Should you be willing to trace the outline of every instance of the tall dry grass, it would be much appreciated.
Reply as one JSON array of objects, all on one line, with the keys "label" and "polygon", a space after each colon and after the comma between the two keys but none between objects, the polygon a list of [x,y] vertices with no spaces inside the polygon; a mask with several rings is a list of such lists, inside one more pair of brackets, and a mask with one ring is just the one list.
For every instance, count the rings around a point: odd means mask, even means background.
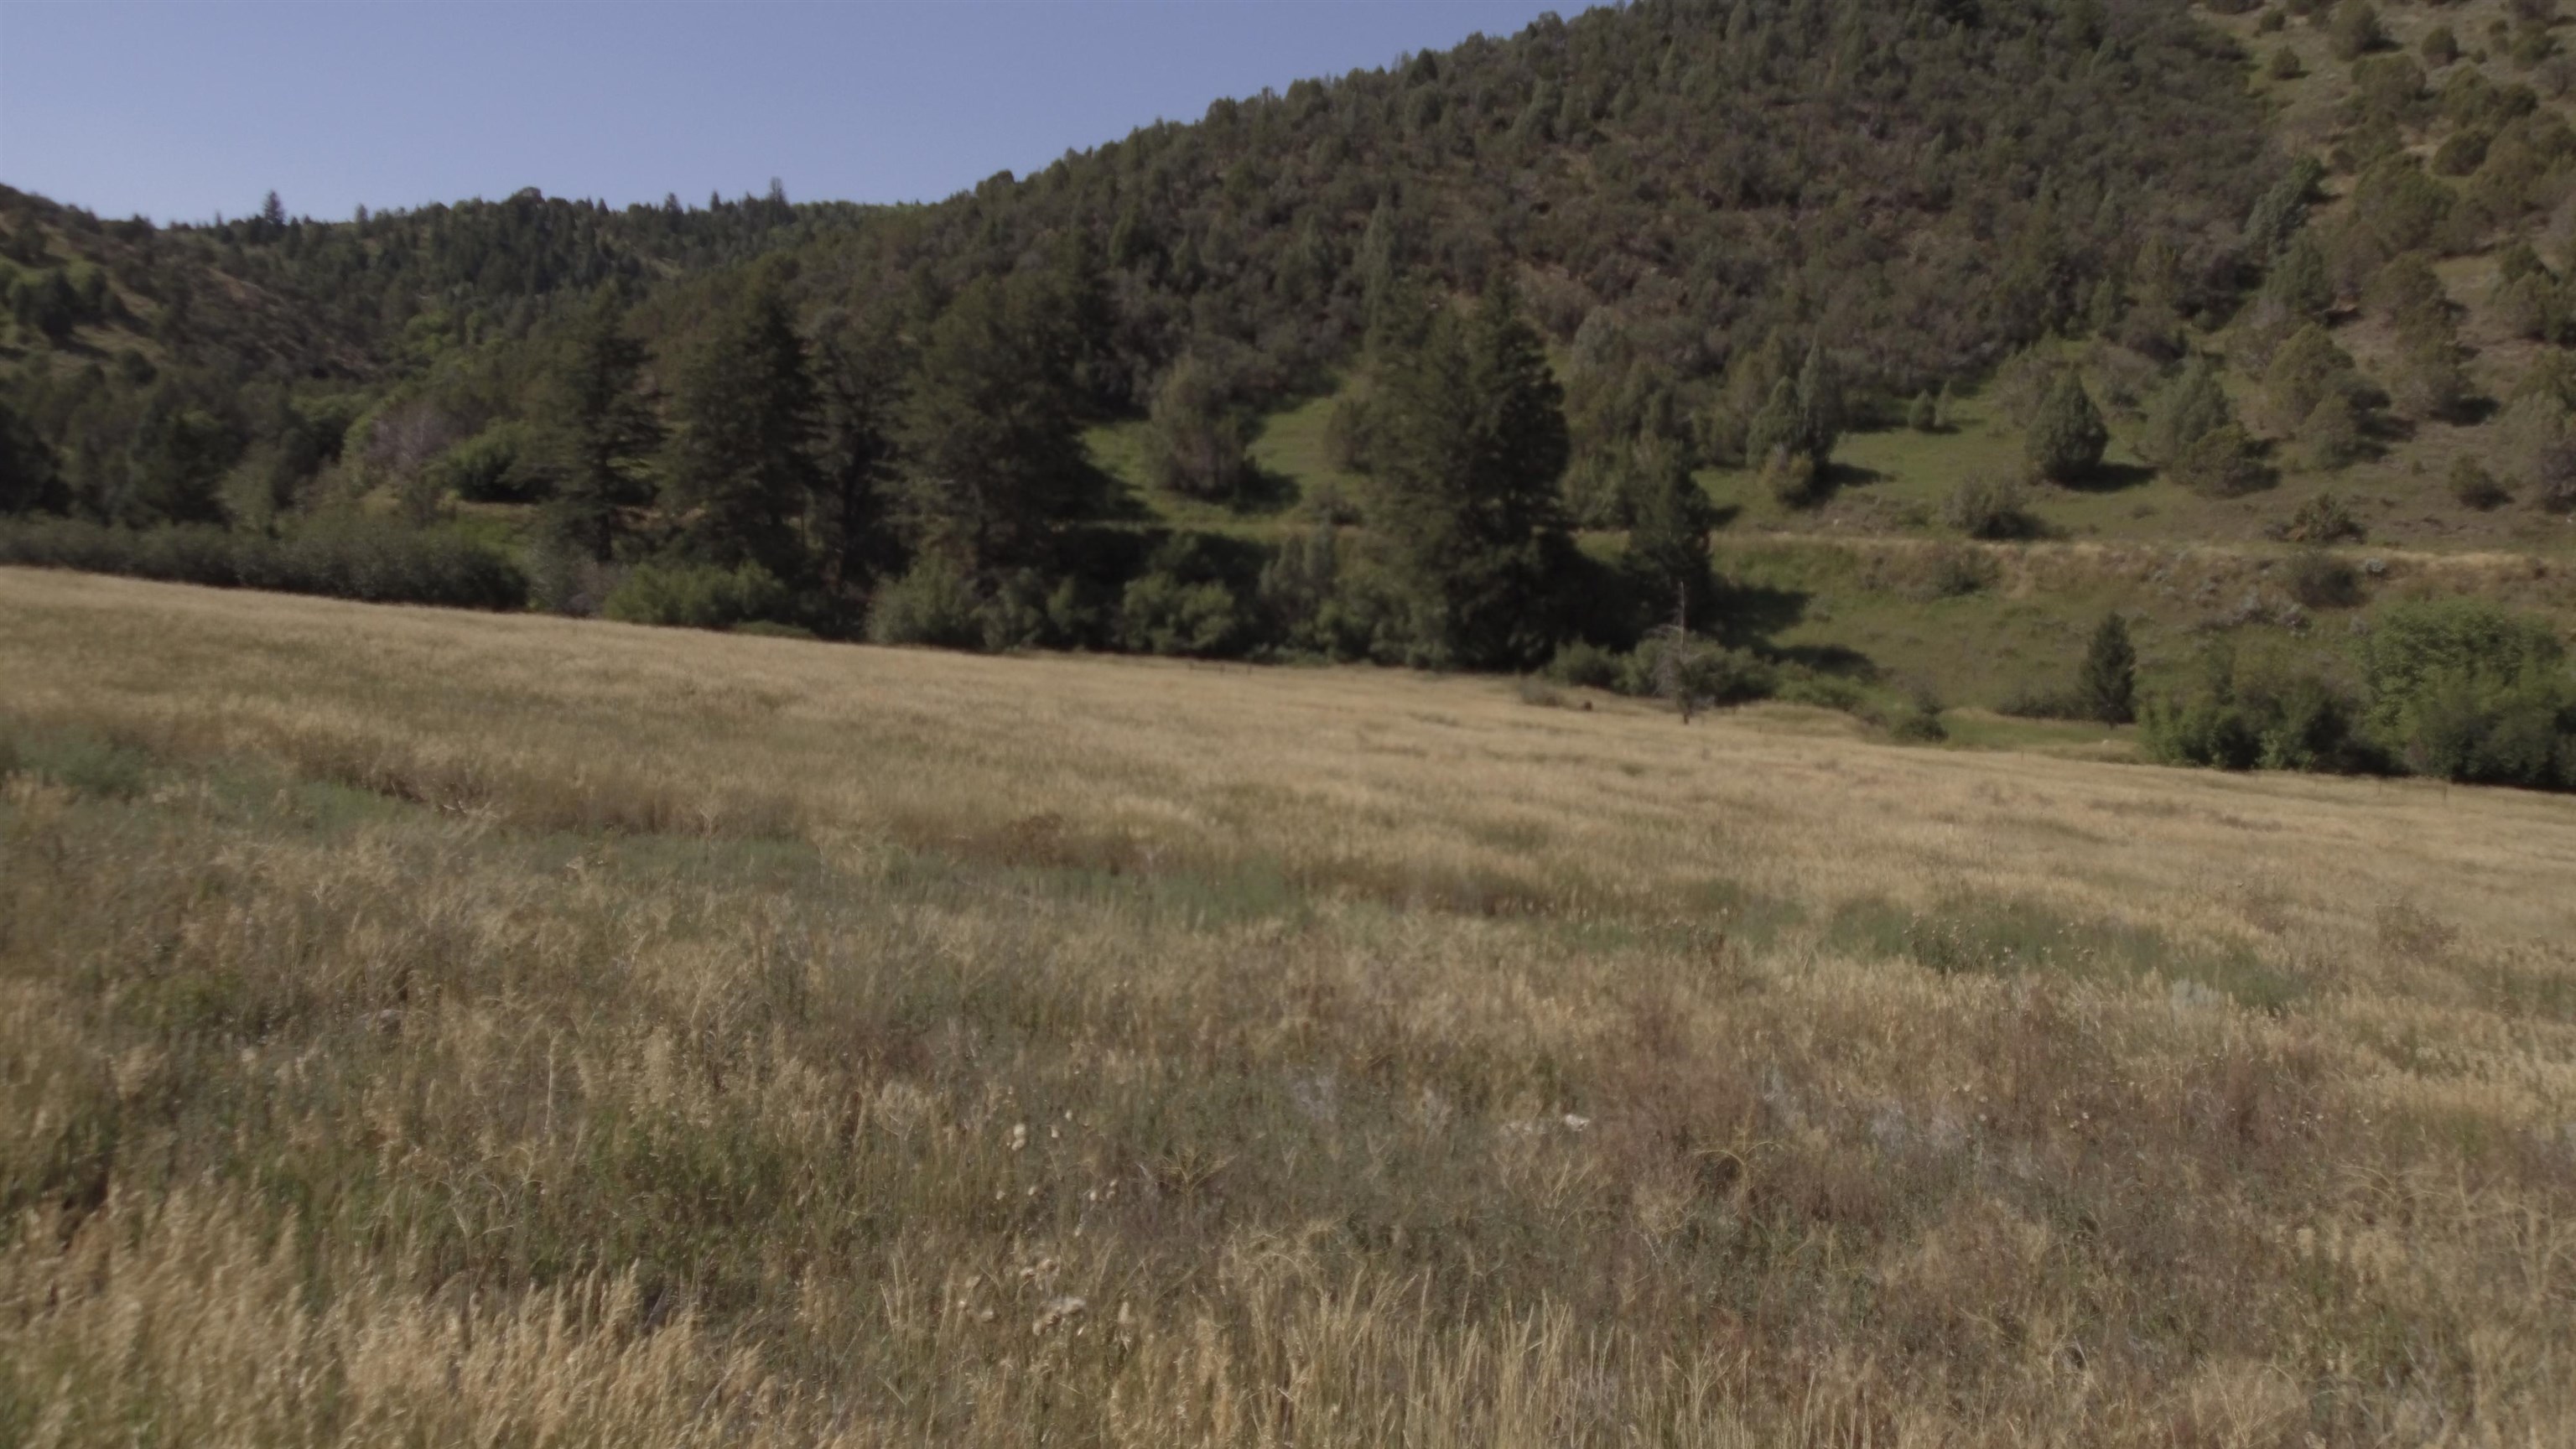
[{"label": "tall dry grass", "polygon": [[2557,798],[1876,747],[1790,711],[1682,725],[1608,703],[1589,713],[1527,707],[1492,682],[1064,660],[989,660],[361,607],[0,570],[0,1443],[2556,1444],[2576,1433],[2576,808]]}]

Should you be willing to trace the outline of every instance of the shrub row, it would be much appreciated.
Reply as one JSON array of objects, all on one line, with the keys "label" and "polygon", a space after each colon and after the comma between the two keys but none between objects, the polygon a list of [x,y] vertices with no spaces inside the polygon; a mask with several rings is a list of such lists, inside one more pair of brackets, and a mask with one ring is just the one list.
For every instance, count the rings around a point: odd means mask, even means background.
[{"label": "shrub row", "polygon": [[2546,623],[2477,599],[2404,603],[2382,614],[2358,647],[2358,680],[2325,665],[2213,652],[2197,690],[2151,703],[2144,713],[2144,740],[2150,754],[2164,761],[2235,769],[2266,768],[2416,774],[2460,782],[2576,790],[2576,679],[2566,668],[2563,645]]},{"label": "shrub row", "polygon": [[497,610],[525,609],[529,595],[528,578],[516,564],[490,547],[453,533],[412,528],[391,520],[356,518],[318,520],[283,538],[188,523],[137,530],[59,518],[0,520],[0,564],[72,569],[210,586],[259,589],[361,600]]}]

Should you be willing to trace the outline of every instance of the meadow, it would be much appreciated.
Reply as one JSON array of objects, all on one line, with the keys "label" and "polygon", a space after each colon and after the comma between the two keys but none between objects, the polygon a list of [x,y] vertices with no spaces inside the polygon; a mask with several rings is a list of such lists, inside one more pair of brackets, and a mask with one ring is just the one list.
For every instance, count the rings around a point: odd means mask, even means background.
[{"label": "meadow", "polygon": [[1481,677],[898,651],[0,570],[0,1445],[2549,1445],[2576,1441],[2576,801],[2414,782],[2169,770],[2079,754],[1890,746],[1840,716],[1772,704],[1683,722],[1636,702]]}]

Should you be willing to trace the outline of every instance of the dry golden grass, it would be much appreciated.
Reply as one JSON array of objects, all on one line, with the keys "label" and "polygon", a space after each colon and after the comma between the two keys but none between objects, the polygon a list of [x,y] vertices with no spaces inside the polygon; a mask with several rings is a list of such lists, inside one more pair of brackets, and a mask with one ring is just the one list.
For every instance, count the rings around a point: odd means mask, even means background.
[{"label": "dry golden grass", "polygon": [[1879,747],[1794,710],[1680,723],[1628,705],[1537,709],[1497,681],[1056,659],[996,660],[361,606],[0,571],[0,1138],[0,1443],[2563,1444],[2576,1429],[2576,804],[2553,797]]}]

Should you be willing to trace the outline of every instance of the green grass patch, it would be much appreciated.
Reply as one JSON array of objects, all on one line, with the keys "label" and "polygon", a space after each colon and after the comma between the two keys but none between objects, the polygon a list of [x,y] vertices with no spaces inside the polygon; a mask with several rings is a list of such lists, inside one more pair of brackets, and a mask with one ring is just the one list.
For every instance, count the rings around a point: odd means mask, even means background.
[{"label": "green grass patch", "polygon": [[87,796],[124,800],[143,793],[156,776],[156,762],[150,753],[137,747],[88,730],[0,721],[0,777],[23,773]]},{"label": "green grass patch", "polygon": [[1928,911],[1908,909],[1878,896],[1851,901],[1838,908],[1826,926],[1825,941],[1836,949],[1864,957],[1909,961],[1942,975],[1973,973],[2010,977],[2037,975],[2099,981],[2164,980],[2216,992],[2249,1009],[2278,1013],[2303,995],[2301,983],[2240,947],[2215,950],[2180,945],[2155,928],[2112,919],[2074,917],[2024,897],[1952,896]]}]

